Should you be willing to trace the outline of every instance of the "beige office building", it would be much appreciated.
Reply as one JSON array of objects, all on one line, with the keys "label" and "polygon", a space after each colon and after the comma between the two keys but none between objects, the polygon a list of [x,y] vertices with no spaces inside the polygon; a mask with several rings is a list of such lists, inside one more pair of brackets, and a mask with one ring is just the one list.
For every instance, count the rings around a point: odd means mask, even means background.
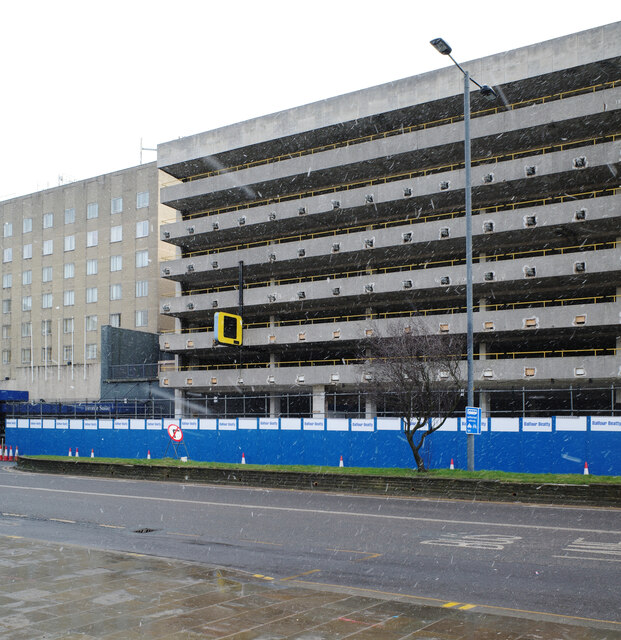
[{"label": "beige office building", "polygon": [[171,321],[158,314],[158,299],[175,289],[159,278],[159,260],[175,254],[159,240],[159,225],[175,213],[158,203],[158,171],[155,163],[149,163],[0,202],[2,303],[0,348],[1,362],[0,388],[29,390],[31,399],[61,400],[96,399],[100,397],[100,327],[106,325],[155,333],[168,327]]}]

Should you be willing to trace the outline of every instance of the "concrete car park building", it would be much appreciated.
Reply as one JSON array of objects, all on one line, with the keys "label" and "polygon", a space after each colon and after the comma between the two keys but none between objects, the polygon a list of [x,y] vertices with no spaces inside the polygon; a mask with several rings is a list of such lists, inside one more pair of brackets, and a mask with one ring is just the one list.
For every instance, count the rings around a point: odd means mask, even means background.
[{"label": "concrete car park building", "polygon": [[154,333],[171,326],[171,320],[159,314],[158,298],[175,289],[159,277],[159,259],[174,256],[174,249],[160,241],[158,229],[163,217],[171,215],[158,201],[158,169],[153,162],[0,202],[2,257],[1,265],[2,295],[0,350],[3,389],[28,389],[31,399],[76,400],[100,398],[101,329],[104,325]]},{"label": "concrete car park building", "polygon": [[[160,348],[177,356],[175,364],[162,365],[159,384],[204,400],[212,410],[221,411],[213,401],[227,397],[232,414],[372,415],[381,408],[364,403],[364,387],[369,384],[360,350],[361,340],[399,318],[423,315],[432,331],[465,334],[464,167],[462,75],[453,66],[162,144],[158,148],[158,166],[164,173],[161,203],[178,210],[178,221],[161,226],[161,240],[181,249],[181,257],[161,264],[161,277],[178,284],[178,295],[161,299],[160,312],[178,320],[177,332],[162,334]],[[471,93],[475,389],[488,412],[619,411],[621,381],[621,22],[463,64],[476,80],[493,86],[500,97],[493,104]],[[240,281],[243,285],[244,348],[214,345],[212,331],[214,311],[238,312]]]}]

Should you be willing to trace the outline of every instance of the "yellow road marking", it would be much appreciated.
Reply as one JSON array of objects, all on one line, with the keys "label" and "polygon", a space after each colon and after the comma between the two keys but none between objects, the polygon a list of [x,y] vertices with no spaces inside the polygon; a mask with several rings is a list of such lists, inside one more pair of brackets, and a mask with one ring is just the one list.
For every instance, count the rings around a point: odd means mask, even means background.
[{"label": "yellow road marking", "polygon": [[274,546],[281,546],[279,547],[285,546],[281,543],[276,543],[263,541],[248,539],[240,539],[240,540],[257,544],[269,545]]},{"label": "yellow road marking", "polygon": [[347,553],[358,554],[362,554],[366,557],[354,560],[354,562],[358,562],[379,557],[383,555],[379,553],[373,553],[364,551],[337,549],[328,548],[325,550],[330,551]]},{"label": "yellow road marking", "polygon": [[448,602],[444,604],[441,606],[444,608],[451,608],[461,603],[457,602]]},{"label": "yellow road marking", "polygon": [[120,526],[107,524],[101,524],[98,526],[102,527],[107,528],[124,529],[125,528],[124,526]]},{"label": "yellow road marking", "polygon": [[2,515],[4,516],[15,517],[26,518],[27,516],[23,514],[7,513],[3,512]]},{"label": "yellow road marking", "polygon": [[471,604],[467,604],[460,607],[458,608],[461,610],[468,610],[476,607],[478,605]]},{"label": "yellow road marking", "polygon": [[313,573],[321,571],[318,569],[314,569],[316,570],[311,570],[306,572],[291,576],[284,578],[281,579],[281,581],[291,580],[300,577],[312,574]]},{"label": "yellow road marking", "polygon": [[[601,623],[621,626],[621,622],[610,620],[584,617],[553,613],[542,611],[537,611],[483,604],[471,605],[473,606],[500,611],[507,611],[540,616],[546,616],[559,619],[576,620]],[[410,594],[399,593],[359,587],[348,587],[349,589],[362,592],[380,594],[384,596],[395,596],[415,600],[419,600],[445,604],[440,606],[453,606],[460,603],[447,603],[441,599]],[[330,583],[316,582],[305,580],[295,580],[301,584],[306,584],[339,589],[344,587],[342,585]],[[299,576],[294,576],[286,579],[292,579]]]},{"label": "yellow road marking", "polygon": [[23,536],[9,535],[3,534],[3,537],[14,539],[23,539]]},{"label": "yellow road marking", "polygon": [[53,521],[67,523],[76,523],[76,521],[64,519],[51,518],[48,520]]}]

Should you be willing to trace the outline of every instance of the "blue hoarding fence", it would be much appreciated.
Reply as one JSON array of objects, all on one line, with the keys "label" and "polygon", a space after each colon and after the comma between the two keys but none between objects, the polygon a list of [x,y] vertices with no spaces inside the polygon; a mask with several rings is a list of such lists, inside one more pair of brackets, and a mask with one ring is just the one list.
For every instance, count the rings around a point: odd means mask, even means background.
[{"label": "blue hoarding fence", "polygon": [[[95,457],[146,458],[148,450],[153,458],[162,457],[169,440],[167,430],[172,422],[182,427],[190,459],[239,464],[243,452],[249,464],[306,464],[338,466],[341,455],[346,466],[389,468],[415,466],[398,418],[226,418],[107,418],[69,417],[47,418],[20,417],[6,419],[6,442],[25,454],[67,455],[69,448],[88,454],[93,449]],[[477,468],[536,473],[582,473],[585,461],[594,475],[621,475],[621,416],[558,416],[537,418],[483,418],[477,444]],[[449,418],[441,428],[425,441],[423,456],[429,468],[448,468],[453,457],[456,468],[466,469],[466,418]]]}]

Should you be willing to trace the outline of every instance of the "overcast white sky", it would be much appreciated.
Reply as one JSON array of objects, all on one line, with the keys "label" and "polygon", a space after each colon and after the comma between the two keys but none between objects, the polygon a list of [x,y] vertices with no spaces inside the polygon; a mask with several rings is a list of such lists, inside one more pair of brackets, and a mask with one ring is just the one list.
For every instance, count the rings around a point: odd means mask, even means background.
[{"label": "overcast white sky", "polygon": [[[0,10],[0,200],[59,185],[59,175],[66,181],[82,179],[139,164],[141,137],[145,147],[276,111],[446,66],[448,62],[429,45],[429,40],[440,35],[450,43],[458,60],[465,61],[621,20],[621,3],[617,0],[430,1],[402,0],[179,0],[175,2],[158,0],[22,0],[15,2],[4,1]],[[155,160],[155,152],[144,151],[143,161]]]}]

